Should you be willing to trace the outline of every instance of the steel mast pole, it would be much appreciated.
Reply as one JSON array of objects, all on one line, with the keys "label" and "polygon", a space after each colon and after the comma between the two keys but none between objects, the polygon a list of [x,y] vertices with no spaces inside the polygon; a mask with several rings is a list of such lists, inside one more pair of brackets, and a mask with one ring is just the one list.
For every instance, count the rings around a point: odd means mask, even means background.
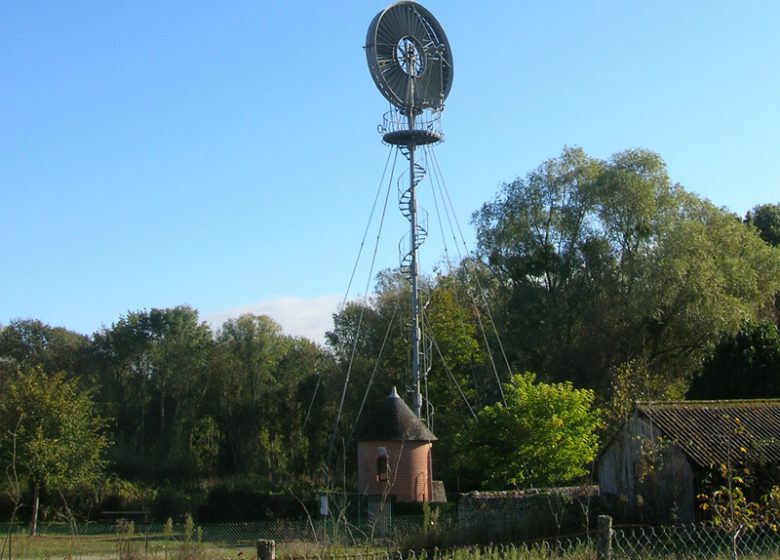
[{"label": "steel mast pole", "polygon": [[[413,141],[408,144],[410,167],[410,214],[411,230],[410,234],[411,246],[410,280],[411,286],[411,313],[412,317],[411,336],[412,358],[411,356],[412,379],[414,393],[413,400],[413,410],[416,416],[420,419],[422,406],[420,388],[420,341],[419,290],[418,281],[419,271],[417,255],[417,209],[415,175],[415,151],[416,145]],[[412,123],[414,118],[410,114],[409,118]]]},{"label": "steel mast pole", "polygon": [[416,143],[414,139],[415,121],[414,95],[415,77],[415,53],[410,44],[407,48],[407,61],[411,76],[407,114],[408,128],[410,132],[409,139],[407,146],[409,153],[410,219],[411,263],[410,261],[411,307],[412,324],[411,329],[411,362],[413,391],[412,408],[417,417],[421,419],[422,399],[420,388],[420,341],[419,292],[418,279],[419,271],[417,255],[417,212],[415,166],[415,155]]}]

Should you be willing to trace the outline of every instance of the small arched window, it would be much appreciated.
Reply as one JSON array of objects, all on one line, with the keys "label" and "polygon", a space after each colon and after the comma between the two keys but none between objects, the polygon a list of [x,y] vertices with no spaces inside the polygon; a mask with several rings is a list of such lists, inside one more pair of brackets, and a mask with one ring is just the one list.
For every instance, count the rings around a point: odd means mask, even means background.
[{"label": "small arched window", "polygon": [[383,481],[387,480],[387,456],[381,456],[377,458],[377,481]]},{"label": "small arched window", "polygon": [[388,469],[387,456],[387,452],[385,447],[377,447],[376,470],[376,481],[383,481],[387,480]]}]

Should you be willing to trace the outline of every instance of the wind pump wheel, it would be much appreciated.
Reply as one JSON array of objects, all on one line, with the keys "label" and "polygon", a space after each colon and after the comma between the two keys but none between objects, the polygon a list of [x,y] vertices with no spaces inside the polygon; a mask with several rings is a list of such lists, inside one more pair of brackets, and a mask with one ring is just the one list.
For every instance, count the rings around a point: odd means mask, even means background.
[{"label": "wind pump wheel", "polygon": [[441,26],[428,10],[413,1],[399,1],[377,14],[369,26],[366,41],[366,54],[371,75],[376,85],[385,98],[405,115],[418,115],[425,109],[441,111],[452,84],[453,68],[450,46]]}]

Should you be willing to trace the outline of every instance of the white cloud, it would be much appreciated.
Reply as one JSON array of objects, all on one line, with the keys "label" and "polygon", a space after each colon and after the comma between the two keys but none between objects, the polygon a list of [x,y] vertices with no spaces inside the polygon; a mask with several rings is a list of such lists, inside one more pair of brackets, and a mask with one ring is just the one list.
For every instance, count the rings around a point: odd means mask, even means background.
[{"label": "white cloud", "polygon": [[273,296],[255,303],[242,305],[227,309],[213,311],[204,314],[204,320],[210,323],[211,328],[215,331],[227,320],[249,313],[269,316],[281,325],[285,334],[293,336],[301,336],[322,344],[324,340],[325,331],[333,329],[332,317],[341,302],[341,297],[336,295],[326,295],[309,298],[293,296]]}]

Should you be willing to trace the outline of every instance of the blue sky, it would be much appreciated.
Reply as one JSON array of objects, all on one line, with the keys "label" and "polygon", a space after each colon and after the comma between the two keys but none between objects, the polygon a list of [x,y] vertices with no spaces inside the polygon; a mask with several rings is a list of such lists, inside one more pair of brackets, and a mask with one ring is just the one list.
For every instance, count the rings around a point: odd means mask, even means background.
[{"label": "blue sky", "polygon": [[[0,5],[0,214],[4,241],[0,245],[0,324],[23,316],[87,333],[111,324],[128,311],[188,303],[214,324],[244,311],[269,313],[290,333],[321,339],[337,302],[344,296],[387,155],[375,128],[388,107],[368,75],[363,48],[367,26],[385,1],[279,2],[5,2]],[[435,151],[466,239],[472,241],[471,213],[494,196],[501,183],[522,176],[567,145],[578,145],[597,158],[636,146],[658,151],[666,161],[673,181],[741,215],[758,203],[780,202],[780,71],[780,3],[772,1],[536,2],[431,0],[423,3],[444,26],[454,53],[454,82],[442,121],[447,140]],[[396,267],[404,222],[393,206],[377,257],[377,268]],[[423,270],[430,272],[443,253],[434,239],[423,251]],[[356,292],[365,290],[368,264],[359,267]]]}]

